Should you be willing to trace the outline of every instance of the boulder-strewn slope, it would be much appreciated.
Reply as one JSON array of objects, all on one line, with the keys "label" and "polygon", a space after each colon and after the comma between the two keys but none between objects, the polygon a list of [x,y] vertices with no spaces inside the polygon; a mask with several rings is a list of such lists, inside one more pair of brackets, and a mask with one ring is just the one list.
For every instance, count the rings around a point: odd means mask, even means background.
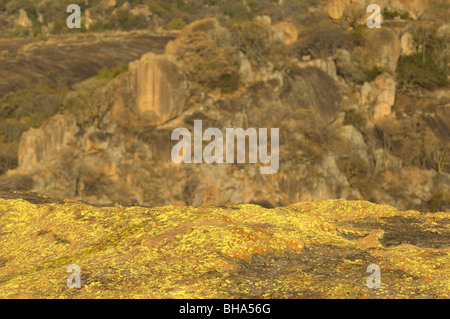
[{"label": "boulder-strewn slope", "polygon": [[[422,214],[414,211],[401,212],[391,207],[360,201],[328,200],[298,204],[286,207],[267,209],[254,205],[197,207],[170,206],[158,208],[132,207],[97,207],[70,201],[56,203],[49,199],[27,194],[1,193],[0,205],[0,297],[5,298],[448,298],[450,285],[449,272],[449,213]],[[66,287],[67,268],[71,263],[81,267],[82,288],[71,290]],[[369,274],[365,272],[371,263],[381,266],[381,289],[369,289],[365,283]]]}]

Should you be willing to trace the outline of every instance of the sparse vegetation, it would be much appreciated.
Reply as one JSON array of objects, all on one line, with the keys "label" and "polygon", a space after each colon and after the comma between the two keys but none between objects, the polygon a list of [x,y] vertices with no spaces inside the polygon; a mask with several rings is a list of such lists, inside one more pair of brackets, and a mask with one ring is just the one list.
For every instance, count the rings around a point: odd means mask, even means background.
[{"label": "sparse vegetation", "polygon": [[272,45],[270,39],[269,28],[261,24],[254,22],[242,22],[234,25],[231,29],[233,46],[240,50],[249,60],[253,65],[260,66],[264,65],[270,57],[269,54]]},{"label": "sparse vegetation", "polygon": [[323,25],[315,26],[302,32],[296,45],[295,45],[297,53],[300,59],[304,56],[310,56],[314,59],[324,58],[332,55],[340,48],[344,49],[349,47],[349,38],[347,33],[335,25],[331,24],[325,24]]},{"label": "sparse vegetation", "polygon": [[431,89],[448,85],[447,75],[445,71],[439,67],[435,60],[431,57],[427,57],[424,62],[422,53],[416,53],[409,56],[401,56],[398,62],[397,73],[397,79],[401,92],[412,91],[417,88]]},{"label": "sparse vegetation", "polygon": [[392,119],[383,119],[377,126],[385,148],[393,154],[402,160],[404,166],[412,165],[424,169],[428,169],[443,170],[442,163],[446,163],[450,162],[450,154],[443,151],[442,146],[446,144],[445,141],[440,140],[432,131],[428,125],[420,119],[407,118],[402,120]]},{"label": "sparse vegetation", "polygon": [[122,30],[144,29],[148,27],[148,23],[145,17],[141,15],[135,15],[127,10],[120,7],[112,16],[109,22],[115,27]]},{"label": "sparse vegetation", "polygon": [[102,78],[92,78],[79,84],[76,90],[69,93],[65,99],[61,108],[61,112],[72,114],[76,117],[77,124],[82,128],[86,126],[91,125],[99,118],[102,104],[102,99],[98,94],[99,89],[104,86],[107,81],[110,80],[111,73],[107,72],[109,76]]},{"label": "sparse vegetation", "polygon": [[367,82],[371,82],[375,80],[378,76],[385,72],[387,72],[387,70],[382,67],[374,66],[371,68],[373,69],[365,70],[365,75],[366,77],[365,81]]},{"label": "sparse vegetation", "polygon": [[429,198],[428,202],[429,208],[432,212],[440,212],[447,208],[450,204],[450,199],[448,195],[441,190],[438,190],[433,193],[433,195]]},{"label": "sparse vegetation", "polygon": [[427,89],[433,89],[439,87],[443,87],[448,85],[448,62],[450,61],[449,48],[450,50],[448,37],[438,35],[436,27],[432,26],[427,27],[420,25],[413,30],[413,34],[414,42],[419,51],[411,55],[405,56],[401,56],[398,62],[397,73],[397,80],[402,93],[406,91],[411,92],[418,88]]},{"label": "sparse vegetation", "polygon": [[180,18],[176,18],[178,17],[174,18],[166,25],[166,28],[169,30],[179,30],[183,29],[186,25],[186,23]]},{"label": "sparse vegetation", "polygon": [[97,76],[98,79],[103,79],[110,80],[114,78],[120,74],[125,72],[128,71],[128,65],[127,63],[123,63],[114,68],[109,68],[105,67],[100,70],[98,75]]},{"label": "sparse vegetation", "polygon": [[0,99],[0,175],[9,169],[17,167],[17,152],[18,146],[22,133],[33,127],[35,128],[41,126],[45,120],[56,113],[61,105],[67,90],[65,89],[58,91],[48,87],[36,86],[10,93]]},{"label": "sparse vegetation", "polygon": [[357,110],[353,109],[351,109],[345,112],[345,120],[344,124],[347,125],[351,125],[358,129],[358,130],[362,130],[366,125],[367,121],[365,117],[362,114],[362,113]]},{"label": "sparse vegetation", "polygon": [[214,89],[219,88],[226,91],[234,90],[238,82],[239,64],[238,53],[235,47],[222,42],[224,39],[215,39],[207,34],[214,28],[213,21],[209,20],[202,20],[191,25],[190,29],[178,39],[177,48],[175,55],[178,60],[183,66],[188,76],[191,81],[209,89]]},{"label": "sparse vegetation", "polygon": [[390,20],[398,18],[408,20],[412,20],[412,18],[408,12],[400,10],[384,8],[382,12],[383,19]]}]

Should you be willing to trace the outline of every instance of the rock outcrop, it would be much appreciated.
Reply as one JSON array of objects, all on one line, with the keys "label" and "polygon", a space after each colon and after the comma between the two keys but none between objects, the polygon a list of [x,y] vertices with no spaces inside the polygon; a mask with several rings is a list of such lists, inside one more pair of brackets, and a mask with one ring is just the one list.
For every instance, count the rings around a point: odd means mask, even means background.
[{"label": "rock outcrop", "polygon": [[25,28],[29,28],[32,26],[32,22],[29,18],[26,11],[23,9],[19,9],[19,17],[17,21],[17,24]]},{"label": "rock outcrop", "polygon": [[19,160],[19,172],[26,173],[35,170],[40,166],[48,166],[49,162],[53,158],[76,141],[75,136],[79,129],[76,124],[75,118],[71,116],[56,115],[45,122],[41,128],[35,129],[31,129],[23,134],[19,147],[19,152],[18,156]]},{"label": "rock outcrop", "polygon": [[[95,207],[79,202],[69,201],[52,203],[52,199],[26,194],[0,192],[0,298],[114,298],[252,298],[294,299],[303,298],[414,298],[449,298],[449,215],[444,213],[424,214],[413,211],[402,212],[388,206],[359,201],[329,200],[297,204],[286,207],[267,209],[254,205],[195,207],[182,207],[170,206],[159,208],[127,207]],[[370,289],[367,285],[367,267],[374,264],[381,268],[381,289]],[[74,264],[81,268],[81,289],[67,288],[67,267]]]},{"label": "rock outcrop", "polygon": [[26,88],[33,84],[38,83],[43,86],[48,85],[55,87],[72,86],[75,82],[85,80],[96,75],[104,67],[112,68],[121,63],[126,63],[138,59],[144,54],[150,51],[156,54],[163,54],[167,42],[173,39],[173,36],[155,36],[146,32],[132,32],[125,34],[119,34],[106,36],[101,34],[68,34],[61,38],[44,40],[40,38],[32,38],[16,43],[7,38],[0,39],[0,98],[8,92]]},{"label": "rock outcrop", "polygon": [[362,47],[356,47],[353,53],[357,59],[363,63],[369,69],[376,67],[383,68],[389,72],[394,73],[396,69],[398,60],[401,52],[401,43],[394,31],[386,27],[382,27],[384,28],[371,30],[370,36]]},{"label": "rock outcrop", "polygon": [[132,75],[134,78],[134,94],[140,118],[149,125],[155,125],[162,124],[180,115],[184,108],[187,88],[187,81],[185,73],[174,58],[166,55],[157,56],[152,53],[143,56],[137,64],[131,64]]},{"label": "rock outcrop", "polygon": [[370,84],[366,82],[362,88],[361,97],[362,95],[361,103],[364,107],[372,110],[372,115],[375,122],[391,114],[392,108],[395,102],[396,83],[392,76],[387,73],[384,73],[379,76]]},{"label": "rock outcrop", "polygon": [[[167,44],[163,54],[148,53],[128,64],[128,70],[109,78],[95,77],[79,83],[64,99],[63,108],[66,114],[50,118],[42,127],[32,129],[23,135],[19,150],[19,167],[0,177],[0,189],[26,189],[59,198],[74,198],[95,204],[108,204],[116,202],[149,206],[178,205],[206,206],[224,204],[263,203],[266,207],[281,206],[300,201],[311,201],[327,198],[368,199],[406,209],[425,210],[437,198],[437,207],[445,207],[447,190],[445,144],[438,148],[439,141],[445,141],[448,130],[448,100],[445,90],[433,92],[427,108],[397,107],[395,115],[392,110],[396,97],[395,71],[401,48],[399,36],[408,30],[384,27],[380,30],[372,30],[350,48],[346,36],[361,36],[357,33],[331,33],[342,37],[334,45],[348,48],[317,50],[334,56],[300,61],[307,51],[295,55],[297,32],[292,24],[269,26],[248,23],[250,36],[260,36],[259,31],[267,31],[267,43],[254,42],[243,37],[243,44],[258,46],[250,50],[240,49],[234,34],[215,19],[207,18],[188,25],[175,40]],[[171,133],[178,128],[185,128],[192,132],[194,120],[202,120],[204,131],[208,128],[280,128],[280,164],[278,173],[272,176],[261,176],[259,164],[177,164],[172,161],[171,151],[176,142],[171,140]],[[407,152],[397,153],[379,126],[404,111],[406,118],[423,118],[426,128],[432,127],[422,135],[433,142],[430,147],[416,152],[421,158],[408,161]],[[413,139],[406,137],[411,145],[422,144],[417,133]],[[416,165],[408,174],[400,171],[409,164]],[[405,145],[402,132],[393,143]],[[401,184],[404,179],[410,181],[414,189]],[[84,69],[90,69],[92,65],[88,57]],[[392,184],[399,190],[395,197]],[[110,43],[107,37],[102,45]],[[0,111],[12,112],[6,107]]]}]

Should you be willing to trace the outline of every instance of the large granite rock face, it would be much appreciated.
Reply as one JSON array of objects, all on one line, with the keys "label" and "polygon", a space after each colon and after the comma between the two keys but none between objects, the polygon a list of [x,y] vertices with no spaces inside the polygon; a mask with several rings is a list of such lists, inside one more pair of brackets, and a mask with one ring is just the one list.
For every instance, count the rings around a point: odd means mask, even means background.
[{"label": "large granite rock face", "polygon": [[361,103],[364,108],[370,109],[372,114],[373,120],[375,122],[391,114],[392,108],[395,102],[396,82],[389,73],[383,73],[376,78],[372,83],[365,83],[362,88],[361,95],[362,98]]},{"label": "large granite rock face", "polygon": [[79,129],[76,124],[76,119],[72,116],[57,115],[50,118],[44,123],[42,127],[35,129],[31,129],[23,134],[19,147],[18,159],[20,172],[30,172],[39,168],[41,165],[45,166],[49,163],[44,163],[52,159],[57,154],[69,146],[75,141],[75,135]]},{"label": "large granite rock face", "polygon": [[[341,92],[336,82],[326,73],[320,69],[306,64],[304,68],[299,68],[293,69],[291,73],[283,80],[283,86],[281,89],[281,98],[295,110],[303,108],[310,108],[314,110],[319,114],[329,123],[336,119],[340,110],[340,104],[342,97]],[[333,62],[333,74],[337,73]],[[325,67],[328,64],[324,63]]]},{"label": "large granite rock face", "polygon": [[140,117],[149,125],[155,125],[162,124],[175,117],[181,114],[184,108],[187,88],[187,83],[186,76],[184,72],[173,57],[165,55],[158,56],[150,53],[143,56],[139,62],[131,64],[134,78],[134,94],[136,98],[136,103]]},{"label": "large granite rock face", "polygon": [[[0,189],[25,189],[60,198],[74,198],[95,204],[107,204],[117,202],[150,206],[163,205],[204,205],[262,203],[266,206],[286,205],[293,202],[332,198],[369,199],[402,208],[426,209],[435,189],[445,189],[446,182],[433,178],[432,183],[415,183],[414,194],[405,185],[397,199],[393,197],[386,180],[404,179],[400,173],[401,159],[389,154],[389,150],[377,152],[379,141],[371,137],[375,122],[392,114],[391,108],[395,101],[395,80],[387,71],[373,81],[360,86],[366,78],[361,66],[349,51],[339,49],[335,56],[311,61],[300,61],[298,56],[283,67],[255,66],[241,53],[236,72],[241,71],[241,81],[235,91],[222,93],[219,86],[210,87],[186,76],[192,68],[199,69],[191,62],[211,59],[199,73],[215,68],[222,73],[223,69],[216,61],[228,63],[225,45],[234,52],[238,50],[229,43],[230,31],[213,19],[206,19],[187,26],[176,40],[169,44],[164,55],[147,54],[129,65],[129,70],[110,80],[93,78],[77,86],[65,103],[87,96],[86,103],[81,103],[82,121],[73,109],[67,110],[77,115],[76,120],[67,115],[56,115],[38,129],[33,129],[23,135],[19,153],[19,168],[0,177]],[[272,176],[261,176],[259,164],[192,164],[175,164],[171,158],[171,149],[177,142],[170,140],[173,129],[185,127],[192,133],[194,120],[203,120],[203,131],[209,128],[280,128],[280,164],[278,173]],[[389,29],[366,41],[375,43],[359,49],[366,55],[369,68],[377,65],[392,69],[398,57],[395,49],[399,41]],[[355,184],[354,174],[370,175],[343,164],[345,156],[359,157],[368,170],[375,166],[375,175],[387,171],[382,182],[364,176]],[[448,126],[446,101],[437,109],[435,118],[446,133]],[[186,47],[199,39],[209,46],[207,57],[193,50],[186,54]],[[431,177],[425,172],[419,170],[413,177],[420,182]],[[278,45],[283,49],[284,33],[282,26]]]},{"label": "large granite rock face", "polygon": [[[325,200],[269,209],[254,205],[194,207],[167,206],[160,208],[128,207],[94,207],[80,202],[51,200],[30,194],[0,192],[0,298],[65,298],[69,299],[100,298],[104,299],[129,298],[220,298],[254,299],[343,298],[396,298],[421,299],[449,297],[449,214],[400,211],[388,206],[359,201]],[[81,280],[79,289],[69,289],[66,283],[70,274],[66,272],[69,265],[80,266]],[[371,289],[367,286],[369,265],[377,265],[381,268],[380,289]]]}]

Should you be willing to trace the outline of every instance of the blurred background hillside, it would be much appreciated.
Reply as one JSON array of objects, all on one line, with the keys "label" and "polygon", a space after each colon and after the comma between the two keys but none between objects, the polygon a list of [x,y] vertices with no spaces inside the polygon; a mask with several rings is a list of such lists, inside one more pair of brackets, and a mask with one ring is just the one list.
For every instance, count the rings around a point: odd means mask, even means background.
[{"label": "blurred background hillside", "polygon": [[[28,190],[60,198],[75,198],[98,204],[116,202],[154,206],[170,204],[202,205],[236,203],[258,203],[267,207],[328,198],[362,199],[406,209],[441,211],[450,209],[450,40],[450,2],[419,0],[374,1],[382,7],[383,24],[380,29],[368,29],[366,8],[372,1],[330,0],[230,0],[166,1],[144,0],[48,1],[0,0],[0,190]],[[280,172],[273,176],[261,176],[256,165],[174,165],[170,158],[172,129],[179,127],[192,128],[195,119],[203,119],[203,127],[281,127]],[[68,29],[66,8],[69,3],[79,4],[82,12],[82,29]]]}]

